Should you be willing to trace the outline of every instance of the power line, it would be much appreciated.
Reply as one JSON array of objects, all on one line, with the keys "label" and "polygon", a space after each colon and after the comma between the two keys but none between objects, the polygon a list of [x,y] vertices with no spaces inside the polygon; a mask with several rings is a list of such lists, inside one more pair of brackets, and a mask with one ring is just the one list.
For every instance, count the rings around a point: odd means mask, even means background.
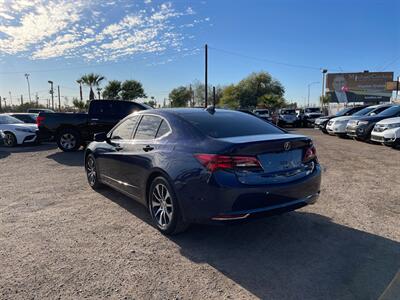
[{"label": "power line", "polygon": [[260,61],[286,66],[290,67],[306,69],[319,70],[324,69],[321,67],[311,66],[307,65],[295,64],[268,59],[251,56],[231,51],[217,48],[209,46],[209,49],[213,49],[213,50],[228,54],[245,58]]}]

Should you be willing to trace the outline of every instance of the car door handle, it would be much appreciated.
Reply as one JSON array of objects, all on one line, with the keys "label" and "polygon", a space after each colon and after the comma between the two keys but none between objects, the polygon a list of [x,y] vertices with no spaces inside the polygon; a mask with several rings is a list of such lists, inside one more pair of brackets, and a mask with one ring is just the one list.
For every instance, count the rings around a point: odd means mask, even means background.
[{"label": "car door handle", "polygon": [[149,145],[146,145],[143,149],[145,152],[151,151],[155,148]]}]

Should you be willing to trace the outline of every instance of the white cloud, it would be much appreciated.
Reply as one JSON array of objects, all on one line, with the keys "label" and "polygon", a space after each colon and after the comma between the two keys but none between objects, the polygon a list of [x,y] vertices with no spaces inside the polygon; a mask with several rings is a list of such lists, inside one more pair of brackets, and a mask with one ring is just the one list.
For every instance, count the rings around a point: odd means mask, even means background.
[{"label": "white cloud", "polygon": [[[133,5],[129,2],[123,1],[111,1],[100,3],[94,0],[81,3],[71,0],[0,0],[0,56],[9,55],[25,56],[35,60],[62,57],[68,58],[81,57],[87,60],[101,61],[116,60],[122,57],[145,53],[156,53],[160,54],[169,49],[181,51],[186,34],[182,29],[195,26],[197,21],[189,18],[196,13],[190,6],[180,11],[174,8],[171,2],[166,2],[159,5],[153,5],[151,0],[145,0],[146,6]],[[119,10],[119,14],[109,14],[110,9]]]}]

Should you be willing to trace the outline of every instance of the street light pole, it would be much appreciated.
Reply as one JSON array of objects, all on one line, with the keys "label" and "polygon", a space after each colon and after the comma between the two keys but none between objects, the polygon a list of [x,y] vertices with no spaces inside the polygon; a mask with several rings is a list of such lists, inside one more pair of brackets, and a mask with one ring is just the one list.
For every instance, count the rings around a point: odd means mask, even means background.
[{"label": "street light pole", "polygon": [[52,108],[54,111],[54,92],[53,85],[53,81],[48,80],[50,81],[47,82],[51,85],[50,94],[51,94]]},{"label": "street light pole", "polygon": [[310,104],[310,89],[311,85],[315,84],[319,84],[319,82],[312,82],[308,84],[308,96],[307,105],[309,108]]},{"label": "street light pole", "polygon": [[29,102],[31,102],[31,99],[30,86],[29,78],[30,74],[26,73],[25,72],[26,81],[27,79],[28,88]]},{"label": "street light pole", "polygon": [[325,76],[328,71],[327,69],[322,69],[322,89],[321,96],[323,97],[325,93]]}]

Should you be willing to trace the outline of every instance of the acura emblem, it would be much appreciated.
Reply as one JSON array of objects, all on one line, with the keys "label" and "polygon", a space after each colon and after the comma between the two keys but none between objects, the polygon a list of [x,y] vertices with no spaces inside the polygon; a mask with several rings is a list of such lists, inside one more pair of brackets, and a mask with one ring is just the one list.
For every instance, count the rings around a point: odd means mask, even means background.
[{"label": "acura emblem", "polygon": [[286,151],[290,150],[291,146],[291,143],[289,142],[285,142],[284,145],[284,150]]}]

